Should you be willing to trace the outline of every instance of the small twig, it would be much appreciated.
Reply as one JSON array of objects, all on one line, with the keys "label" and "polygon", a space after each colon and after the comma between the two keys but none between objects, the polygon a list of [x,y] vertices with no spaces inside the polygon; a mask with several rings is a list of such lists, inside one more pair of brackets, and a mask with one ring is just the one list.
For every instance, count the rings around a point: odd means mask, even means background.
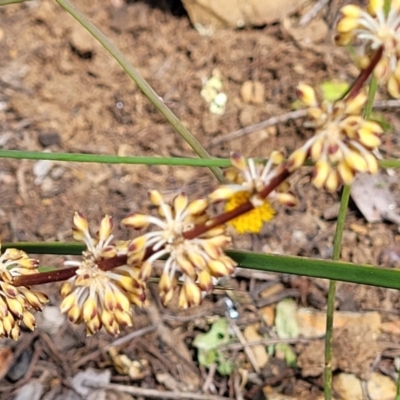
[{"label": "small twig", "polygon": [[230,140],[238,138],[259,130],[263,129],[267,127],[277,125],[277,124],[287,122],[288,120],[300,118],[307,116],[307,110],[296,110],[283,114],[279,116],[275,116],[263,121],[257,123],[227,134],[223,136],[218,137],[211,141],[211,144],[214,145]]},{"label": "small twig", "polygon": [[254,279],[262,281],[276,281],[278,277],[274,273],[258,271],[250,270],[243,268],[237,267],[235,270],[234,276],[236,277],[240,277],[250,279]]},{"label": "small twig", "polygon": [[209,371],[206,378],[204,383],[202,387],[202,391],[205,393],[207,393],[209,388],[212,383],[217,367],[217,365],[218,364],[214,363],[209,367]]},{"label": "small twig", "polygon": [[395,100],[391,99],[393,100],[379,100],[374,102],[374,108],[384,109],[387,108],[396,108],[400,107],[400,100]]},{"label": "small twig", "polygon": [[148,326],[132,332],[122,337],[117,339],[106,346],[105,346],[104,350],[108,351],[107,350],[112,347],[118,347],[132,340],[141,336],[143,336],[155,330],[155,326],[153,325],[149,325],[151,326]]},{"label": "small twig", "polygon": [[64,356],[55,345],[51,338],[46,333],[42,332],[39,333],[39,334],[41,341],[45,343],[47,347],[43,346],[43,351],[47,351],[52,358],[57,362],[59,363],[62,369],[66,374],[66,375],[70,375],[71,369],[70,364],[65,360]]},{"label": "small twig", "polygon": [[153,389],[148,389],[137,387],[115,384],[109,384],[107,385],[101,385],[97,386],[104,389],[108,389],[121,392],[132,394],[138,397],[140,396],[158,399],[169,399],[184,400],[188,399],[195,400],[233,400],[235,399],[220,396],[216,396],[207,394],[202,394],[186,392],[179,392],[175,391],[167,392],[160,391]]},{"label": "small twig", "polygon": [[303,27],[310,23],[318,14],[324,7],[326,7],[330,0],[318,0],[311,8],[311,9],[306,12],[301,18],[298,25],[301,27]]},{"label": "small twig", "polygon": [[266,298],[262,298],[255,301],[255,305],[257,308],[261,308],[278,302],[286,298],[290,298],[299,297],[302,295],[298,289],[285,289]]},{"label": "small twig", "polygon": [[[246,342],[246,346],[252,347],[250,346],[263,345],[268,346],[283,343],[291,344],[302,343],[307,343],[311,341],[321,339],[321,337],[313,337],[311,338],[303,338],[305,339],[300,338],[274,339],[267,338],[253,341]],[[218,350],[241,350],[244,346],[240,343],[232,343],[218,347]]]},{"label": "small twig", "polygon": [[[211,141],[212,146],[220,143],[238,138],[257,131],[267,127],[272,126],[292,120],[305,117],[307,114],[307,110],[296,110],[298,111],[293,111],[277,116],[272,117],[260,122],[246,127],[238,130],[216,138]],[[400,107],[400,100],[381,100],[374,102],[374,107],[380,109],[391,108],[395,108]]]},{"label": "small twig", "polygon": [[236,324],[235,321],[228,317],[227,318],[228,322],[233,332],[236,336],[240,342],[241,346],[243,346],[244,350],[244,351],[252,366],[255,372],[258,374],[260,373],[260,369],[255,358],[254,354],[240,330]]},{"label": "small twig", "polygon": [[75,363],[72,365],[73,369],[76,369],[85,364],[89,361],[94,359],[98,357],[107,350],[112,347],[116,347],[120,346],[125,343],[141,336],[143,336],[155,330],[155,325],[151,325],[132,332],[122,337],[117,339],[104,347],[93,352],[81,358]]},{"label": "small twig", "polygon": [[238,400],[244,400],[244,398],[242,392],[243,391],[241,385],[241,374],[240,376],[237,372],[233,374],[232,379],[233,377],[233,382],[235,393],[235,399]]}]

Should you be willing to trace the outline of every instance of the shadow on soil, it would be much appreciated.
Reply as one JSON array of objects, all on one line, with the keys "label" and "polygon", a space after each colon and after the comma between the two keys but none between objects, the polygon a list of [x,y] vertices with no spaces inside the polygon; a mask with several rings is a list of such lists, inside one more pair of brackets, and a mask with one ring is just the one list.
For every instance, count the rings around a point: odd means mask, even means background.
[{"label": "shadow on soil", "polygon": [[126,0],[127,4],[139,3],[143,3],[149,5],[150,7],[157,8],[163,11],[168,12],[175,16],[187,16],[186,10],[182,4],[181,0]]}]

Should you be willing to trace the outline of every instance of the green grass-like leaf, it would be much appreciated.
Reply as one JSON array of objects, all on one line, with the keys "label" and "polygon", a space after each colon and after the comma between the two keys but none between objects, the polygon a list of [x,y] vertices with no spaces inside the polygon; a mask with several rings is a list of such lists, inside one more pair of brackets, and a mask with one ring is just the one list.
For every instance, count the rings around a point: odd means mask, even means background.
[{"label": "green grass-like leaf", "polygon": [[243,268],[264,271],[299,275],[337,280],[355,283],[396,289],[400,289],[400,270],[366,265],[361,265],[345,262],[326,260],[321,260],[302,257],[262,254],[240,251],[228,251],[227,254],[239,263],[239,266]]},{"label": "green grass-like leaf", "polygon": [[[400,289],[400,270],[393,269],[389,268],[366,265],[361,265],[345,262],[326,260],[321,260],[302,257],[254,253],[250,252],[229,250],[227,254],[238,262],[238,266],[242,268],[270,272],[290,274],[321,278],[331,279],[355,283],[396,289]],[[17,243],[2,243],[2,249],[13,248],[17,248],[32,254],[80,255],[85,247],[83,244],[75,243],[62,243],[54,242],[50,243],[22,242]]]},{"label": "green grass-like leaf", "polygon": [[41,160],[47,160],[71,162],[96,163],[111,164],[127,164],[150,165],[190,166],[195,167],[227,167],[231,165],[230,159],[221,159],[213,158],[207,159],[171,157],[148,157],[140,156],[124,157],[108,155],[87,154],[73,153],[54,153],[29,151],[7,150],[0,150],[0,158],[22,159]]}]

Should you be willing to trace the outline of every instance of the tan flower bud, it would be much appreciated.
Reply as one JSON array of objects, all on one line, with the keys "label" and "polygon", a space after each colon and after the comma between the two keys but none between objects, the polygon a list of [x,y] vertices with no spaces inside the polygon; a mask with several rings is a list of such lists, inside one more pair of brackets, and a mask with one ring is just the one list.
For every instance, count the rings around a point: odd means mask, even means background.
[{"label": "tan flower bud", "polygon": [[400,80],[395,76],[390,76],[388,80],[387,87],[388,91],[391,96],[395,98],[399,98],[400,96]]},{"label": "tan flower bud", "polygon": [[124,311],[116,310],[114,314],[116,319],[118,322],[118,324],[124,327],[128,327],[132,326],[132,319],[130,313]]},{"label": "tan flower bud", "polygon": [[133,228],[138,230],[141,229],[146,228],[149,224],[149,220],[148,216],[140,214],[133,213],[122,219],[121,223],[125,226]]},{"label": "tan flower bud", "polygon": [[303,83],[300,83],[297,87],[297,95],[300,100],[304,103],[310,107],[313,107],[317,105],[317,100],[316,95],[314,89],[310,86]]},{"label": "tan flower bud", "polygon": [[188,280],[184,282],[183,287],[181,291],[185,291],[186,295],[186,299],[188,304],[188,306],[197,306],[201,304],[202,298],[202,294],[200,288],[193,281],[189,280]]},{"label": "tan flower bud", "polygon": [[241,154],[234,152],[232,152],[230,157],[232,165],[239,170],[244,171],[242,170],[246,170],[247,166],[247,162],[245,156],[244,158]]},{"label": "tan flower bud", "polygon": [[187,212],[191,215],[197,215],[201,214],[207,209],[208,205],[208,200],[206,199],[197,199],[199,200],[195,200],[188,205],[187,208]]},{"label": "tan flower bud", "polygon": [[[60,309],[62,313],[64,313],[71,309],[71,308],[76,302],[77,298],[76,293],[72,292],[74,293],[69,292],[69,294],[65,296],[65,297],[62,301],[60,305]],[[64,284],[61,288],[61,295],[64,297],[64,295],[62,291],[64,286]]]},{"label": "tan flower bud", "polygon": [[354,169],[353,169],[344,161],[343,161],[338,164],[337,170],[340,176],[340,177],[344,184],[349,185],[353,182],[354,178]]},{"label": "tan flower bud", "polygon": [[163,305],[167,305],[172,299],[174,291],[172,290],[174,289],[170,289],[168,292],[160,292],[160,298]]},{"label": "tan flower bud", "polygon": [[36,325],[35,317],[34,317],[32,313],[28,311],[24,311],[22,320],[25,326],[32,331],[35,329]]},{"label": "tan flower bud", "polygon": [[179,194],[174,198],[173,203],[174,209],[177,214],[181,214],[186,208],[188,205],[188,198],[184,193],[180,193],[182,194]]},{"label": "tan flower bud", "polygon": [[384,80],[387,75],[389,71],[389,62],[387,58],[381,58],[374,70],[374,74],[376,77],[378,81]]},{"label": "tan flower bud", "polygon": [[6,297],[6,302],[9,310],[19,319],[21,319],[23,315],[23,310],[24,308],[17,299],[7,298]]},{"label": "tan flower bud", "polygon": [[344,33],[348,33],[355,30],[359,25],[359,21],[358,18],[348,17],[342,17],[338,22],[336,28],[338,32],[342,34]]},{"label": "tan flower bud", "polygon": [[15,325],[11,330],[10,334],[9,335],[11,339],[15,340],[15,341],[19,339],[21,332],[21,331],[18,325]]},{"label": "tan flower bud", "polygon": [[168,273],[164,272],[160,277],[159,286],[160,293],[162,292],[167,293],[171,290],[172,286],[172,281]]},{"label": "tan flower bud", "polygon": [[344,158],[349,167],[355,171],[360,172],[366,172],[367,170],[367,164],[364,158],[358,153],[354,151],[349,151],[345,156]]},{"label": "tan flower bud", "polygon": [[177,255],[176,257],[176,261],[179,266],[181,271],[186,275],[192,279],[195,279],[196,275],[195,267],[194,266],[187,258],[182,255]]},{"label": "tan flower bud", "polygon": [[371,153],[366,153],[364,156],[364,158],[367,163],[367,171],[371,174],[376,174],[378,171],[379,167],[378,162],[375,156]]},{"label": "tan flower bud", "polygon": [[210,201],[213,202],[219,202],[231,198],[234,193],[234,190],[228,186],[221,186],[215,190],[208,196]]},{"label": "tan flower bud", "polygon": [[200,271],[198,275],[198,283],[201,290],[208,293],[209,292],[211,292],[213,288],[213,283],[212,278],[209,272],[205,270],[201,271]]},{"label": "tan flower bud", "polygon": [[354,33],[352,32],[346,32],[344,33],[338,33],[334,38],[336,45],[341,46],[347,46],[351,44],[351,43],[354,39]]},{"label": "tan flower bud", "polygon": [[79,238],[74,240],[82,240],[82,237],[83,239],[85,233],[89,231],[88,223],[87,219],[80,213],[75,211],[73,219],[74,231],[74,239],[75,237],[75,233]]},{"label": "tan flower bud", "polygon": [[117,305],[117,301],[113,291],[109,285],[105,287],[104,294],[104,306],[105,310],[109,311],[113,311],[116,309]]},{"label": "tan flower bud", "polygon": [[152,271],[152,264],[146,261],[141,265],[141,267],[139,276],[141,280],[146,281],[148,280],[151,275]]},{"label": "tan flower bud", "polygon": [[86,332],[87,336],[90,336],[98,332],[102,325],[101,323],[100,316],[96,314],[91,320],[86,323]]},{"label": "tan flower bud", "polygon": [[228,269],[224,263],[219,260],[210,260],[208,264],[209,268],[211,272],[212,276],[216,277],[220,277],[227,276],[229,273]]},{"label": "tan flower bud", "polygon": [[111,234],[112,228],[113,228],[113,224],[112,217],[108,215],[107,215],[101,220],[98,237],[101,242],[105,242]]},{"label": "tan flower bud", "polygon": [[81,314],[81,308],[77,305],[73,305],[68,311],[67,313],[69,321],[73,323],[79,323],[81,320],[82,315]]},{"label": "tan flower bud", "polygon": [[88,325],[88,322],[92,320],[96,317],[98,313],[97,304],[95,299],[91,297],[88,297],[84,303],[82,307],[82,315],[84,320]]},{"label": "tan flower bud", "polygon": [[159,191],[155,190],[151,190],[150,192],[149,190],[149,196],[151,203],[157,206],[161,206],[160,205],[165,202],[164,201],[162,197],[162,196]]},{"label": "tan flower bud", "polygon": [[325,138],[321,136],[322,137],[320,137],[316,139],[311,147],[310,152],[310,156],[313,161],[316,161],[320,159],[324,145]]},{"label": "tan flower bud", "polygon": [[296,150],[289,156],[288,161],[288,167],[289,171],[293,171],[297,169],[304,164],[305,161],[307,156],[307,151],[302,148],[300,148]]},{"label": "tan flower bud", "polygon": [[376,16],[377,14],[381,9],[382,12],[384,5],[384,0],[369,0],[369,4],[367,8],[368,12],[373,16]]},{"label": "tan flower bud", "polygon": [[324,185],[328,177],[331,168],[329,164],[326,160],[321,159],[316,162],[313,172],[314,172],[314,175],[312,181],[313,185],[318,188],[322,188]]},{"label": "tan flower bud", "polygon": [[349,100],[345,100],[346,107],[345,112],[348,114],[360,114],[366,103],[368,98],[367,93],[364,91],[360,91],[357,95]]}]

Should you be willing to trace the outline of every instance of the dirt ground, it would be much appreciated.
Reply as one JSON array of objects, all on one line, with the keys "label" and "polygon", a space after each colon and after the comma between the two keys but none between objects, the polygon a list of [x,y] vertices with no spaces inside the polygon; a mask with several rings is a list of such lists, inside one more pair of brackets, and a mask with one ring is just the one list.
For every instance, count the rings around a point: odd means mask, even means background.
[{"label": "dirt ground", "polygon": [[[296,99],[295,88],[300,81],[315,85],[327,80],[352,81],[358,74],[345,49],[333,47],[331,25],[335,10],[330,10],[303,28],[295,28],[296,17],[253,29],[218,31],[203,37],[191,24],[181,4],[164,1],[102,1],[82,0],[76,4],[117,45],[166,103],[214,157],[228,157],[232,150],[254,157],[266,157],[273,148],[290,153],[310,135],[298,118],[232,139],[226,135],[272,117],[288,113]],[[53,1],[33,1],[27,4],[2,7],[0,13],[0,146],[6,149],[97,154],[190,157],[194,154],[109,55],[74,20]],[[293,367],[276,351],[255,375],[242,346],[229,350],[238,368],[229,376],[213,373],[198,363],[192,343],[197,334],[207,331],[216,317],[225,315],[224,290],[206,298],[201,307],[185,312],[161,306],[150,289],[151,305],[137,312],[133,328],[124,331],[121,337],[137,331],[128,342],[112,344],[119,356],[111,356],[104,348],[116,339],[103,334],[85,339],[83,329],[64,322],[51,306],[35,333],[25,333],[18,346],[6,340],[1,342],[0,356],[7,360],[0,387],[0,399],[14,398],[16,391],[35,378],[40,383],[45,400],[79,398],[71,379],[91,368],[111,374],[103,398],[148,398],[144,389],[159,390],[162,399],[166,390],[197,392],[203,387],[210,395],[237,398],[240,379],[246,379],[242,394],[247,399],[318,399],[322,392],[322,340],[313,338],[292,342],[291,349],[296,354],[297,366]],[[0,230],[2,241],[71,241],[71,219],[74,211],[79,210],[95,223],[107,212],[118,221],[132,210],[146,211],[147,190],[156,188],[171,196],[183,190],[192,196],[203,196],[217,183],[207,170],[179,167],[49,163],[0,159]],[[373,373],[395,378],[394,360],[398,357],[400,297],[397,291],[340,283],[336,309],[363,316],[367,311],[378,314],[380,330],[350,326],[336,333],[336,376],[345,371],[367,383]],[[339,194],[320,193],[309,185],[309,169],[305,169],[291,179],[301,203],[296,209],[281,211],[261,234],[235,239],[236,247],[241,249],[325,258],[331,257]],[[325,309],[328,283],[322,280],[239,271],[238,276],[226,283],[238,292],[233,296],[239,315],[237,326],[245,332],[247,326],[256,326],[258,336],[274,338],[274,321],[267,318],[281,299],[294,298],[297,310],[307,308],[315,313]],[[386,221],[369,224],[352,202],[346,223],[342,260],[397,267],[400,259],[400,238],[397,225]],[[207,103],[201,95],[202,85],[218,69],[228,101],[224,115],[211,114]],[[391,125],[381,152],[385,158],[399,158],[398,135],[400,122],[395,110],[388,108],[379,113]],[[399,204],[400,192],[396,174],[389,176],[383,173],[382,180]],[[243,95],[243,85],[248,80],[263,88],[260,97]],[[62,265],[63,257],[39,256],[44,265]],[[49,288],[52,307],[58,305],[58,285]],[[129,394],[114,383],[144,390]],[[128,233],[118,227],[117,236],[123,239]],[[138,363],[136,375],[132,372],[132,359]],[[131,362],[120,366],[122,354]],[[378,98],[387,99],[383,91]]]}]

